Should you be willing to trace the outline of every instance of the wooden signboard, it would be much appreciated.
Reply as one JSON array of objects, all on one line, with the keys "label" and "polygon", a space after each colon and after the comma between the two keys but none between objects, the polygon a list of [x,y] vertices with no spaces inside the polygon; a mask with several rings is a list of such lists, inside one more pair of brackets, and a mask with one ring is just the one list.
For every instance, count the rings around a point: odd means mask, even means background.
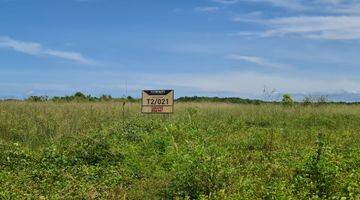
[{"label": "wooden signboard", "polygon": [[142,91],[141,112],[144,113],[151,113],[164,114],[173,113],[174,103],[174,90],[144,90]]}]

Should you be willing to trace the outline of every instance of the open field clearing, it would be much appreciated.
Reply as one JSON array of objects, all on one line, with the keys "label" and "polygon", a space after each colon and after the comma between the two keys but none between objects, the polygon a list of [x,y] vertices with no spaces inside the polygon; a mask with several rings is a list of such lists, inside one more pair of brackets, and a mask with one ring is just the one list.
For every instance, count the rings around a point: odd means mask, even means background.
[{"label": "open field clearing", "polygon": [[220,104],[210,103],[180,103],[175,105],[175,113],[170,116],[140,114],[140,104],[127,104],[123,114],[122,103],[52,103],[0,102],[0,199],[135,199],[311,199],[360,199],[360,105],[346,105],[301,106]]}]

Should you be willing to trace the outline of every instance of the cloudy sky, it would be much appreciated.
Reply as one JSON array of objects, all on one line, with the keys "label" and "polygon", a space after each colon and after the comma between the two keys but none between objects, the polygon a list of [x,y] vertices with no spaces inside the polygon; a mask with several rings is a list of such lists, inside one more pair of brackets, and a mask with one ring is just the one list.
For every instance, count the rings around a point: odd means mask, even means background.
[{"label": "cloudy sky", "polygon": [[261,94],[264,87],[273,88],[278,92],[301,93],[350,91],[348,92],[360,92],[360,0],[153,0],[39,0],[35,1],[21,0],[0,0],[0,97],[25,97],[29,95],[62,95],[80,91],[95,95],[106,93],[122,97],[126,92],[126,85],[128,95],[139,96],[141,89],[171,88],[175,89],[177,96],[196,95],[255,97]]}]

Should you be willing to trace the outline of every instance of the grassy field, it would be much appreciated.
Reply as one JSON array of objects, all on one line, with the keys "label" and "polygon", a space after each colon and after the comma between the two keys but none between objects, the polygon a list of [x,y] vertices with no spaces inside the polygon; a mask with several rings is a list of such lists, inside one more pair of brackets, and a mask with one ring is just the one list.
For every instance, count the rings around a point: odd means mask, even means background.
[{"label": "grassy field", "polygon": [[137,104],[128,105],[123,113],[121,103],[49,103],[0,102],[0,199],[187,199],[360,199],[360,106],[340,105],[306,106],[257,105],[213,104],[208,103],[196,104],[188,103],[175,105],[175,114],[170,116],[150,115],[141,115]]}]

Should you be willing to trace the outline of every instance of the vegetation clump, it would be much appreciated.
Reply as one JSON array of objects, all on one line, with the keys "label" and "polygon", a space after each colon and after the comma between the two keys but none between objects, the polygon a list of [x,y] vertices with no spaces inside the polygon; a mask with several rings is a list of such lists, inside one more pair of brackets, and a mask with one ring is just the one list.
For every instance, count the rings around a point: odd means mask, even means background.
[{"label": "vegetation clump", "polygon": [[56,96],[49,98],[51,97],[45,96],[29,96],[26,100],[26,101],[33,102],[45,102],[49,101],[56,102],[106,102],[113,101],[120,102],[118,101],[125,102],[135,102],[140,101],[130,96],[129,96],[121,98],[114,98],[110,95],[103,94],[98,97],[89,95],[85,95],[85,94],[81,92],[77,92],[73,95],[67,96]]},{"label": "vegetation clump", "polygon": [[[359,129],[360,109],[358,105],[338,105],[304,106],[295,104],[290,108],[275,104],[253,105],[214,103],[175,103],[175,113],[167,117],[156,115],[141,115],[139,103],[127,103],[123,113],[123,103],[111,100],[103,103],[78,101],[67,103],[55,103],[48,101],[42,103],[5,101],[0,103],[0,199],[355,199],[360,199],[360,144]],[[89,98],[85,95],[77,94],[75,98]]]},{"label": "vegetation clump", "polygon": [[294,105],[294,101],[291,96],[290,94],[284,94],[282,98],[282,104],[287,106],[291,106]]}]

